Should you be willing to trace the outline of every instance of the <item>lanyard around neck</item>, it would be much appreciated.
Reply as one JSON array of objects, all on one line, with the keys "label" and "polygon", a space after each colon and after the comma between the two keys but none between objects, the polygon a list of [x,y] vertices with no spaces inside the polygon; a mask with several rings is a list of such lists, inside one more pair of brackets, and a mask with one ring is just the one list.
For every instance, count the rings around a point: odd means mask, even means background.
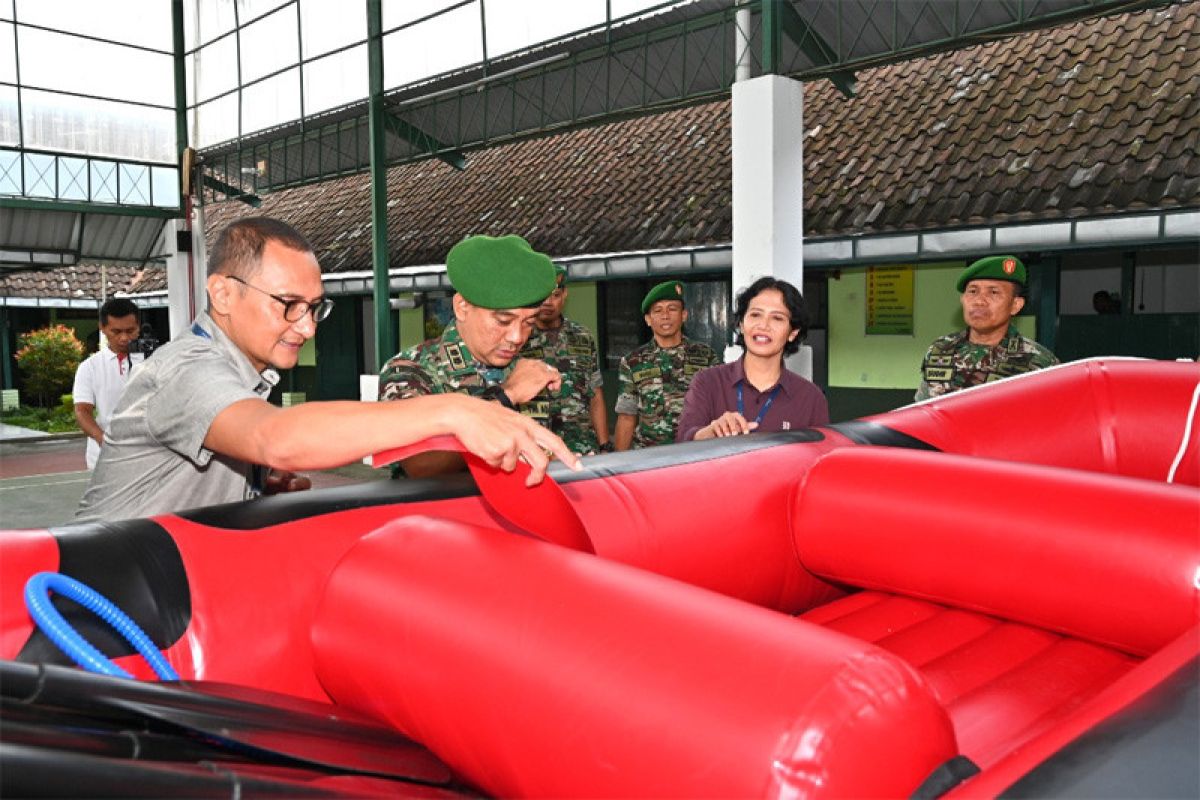
[{"label": "lanyard around neck", "polygon": [[[777,384],[771,391],[763,405],[754,420],[755,423],[761,424],[773,401],[779,393],[782,387],[781,384]],[[744,400],[743,393],[744,383],[740,381],[737,385],[737,412],[745,418],[744,407]]]}]

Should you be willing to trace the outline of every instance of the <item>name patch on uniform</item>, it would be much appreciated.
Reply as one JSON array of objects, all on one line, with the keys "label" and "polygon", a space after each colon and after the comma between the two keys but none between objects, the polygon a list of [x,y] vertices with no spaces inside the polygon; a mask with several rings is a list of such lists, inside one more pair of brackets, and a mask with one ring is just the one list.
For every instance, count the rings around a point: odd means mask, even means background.
[{"label": "name patch on uniform", "polygon": [[953,370],[949,368],[926,368],[924,373],[927,381],[949,381],[953,374]]},{"label": "name patch on uniform", "polygon": [[649,366],[632,371],[632,378],[635,383],[640,383],[661,377],[662,373],[660,368],[656,366]]},{"label": "name patch on uniform", "polygon": [[549,419],[550,415],[550,405],[549,401],[543,400],[534,400],[521,406],[520,413],[534,419]]}]

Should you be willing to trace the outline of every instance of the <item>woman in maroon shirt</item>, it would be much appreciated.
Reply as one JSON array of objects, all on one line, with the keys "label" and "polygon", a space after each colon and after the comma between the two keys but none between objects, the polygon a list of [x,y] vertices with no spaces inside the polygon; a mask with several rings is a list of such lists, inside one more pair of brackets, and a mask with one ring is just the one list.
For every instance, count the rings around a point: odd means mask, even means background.
[{"label": "woman in maroon shirt", "polygon": [[790,283],[770,277],[759,279],[737,296],[736,313],[738,324],[736,343],[744,348],[744,355],[737,361],[707,369],[697,374],[690,386],[676,432],[676,441],[698,440],[749,433],[800,429],[829,422],[828,406],[823,393],[811,382],[785,368],[783,358],[797,351],[808,327],[808,318],[801,293]]}]

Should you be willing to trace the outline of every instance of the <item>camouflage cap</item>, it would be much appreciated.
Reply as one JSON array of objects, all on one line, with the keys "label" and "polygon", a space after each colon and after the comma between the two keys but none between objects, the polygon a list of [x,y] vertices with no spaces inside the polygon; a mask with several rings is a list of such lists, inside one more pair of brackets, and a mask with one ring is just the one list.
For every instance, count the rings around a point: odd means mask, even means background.
[{"label": "camouflage cap", "polygon": [[970,281],[980,279],[1003,280],[1026,286],[1027,275],[1025,266],[1017,257],[1010,255],[988,256],[976,261],[966,268],[959,277],[957,284],[957,290],[962,293]]},{"label": "camouflage cap", "polygon": [[522,308],[539,304],[556,288],[555,268],[549,257],[534,250],[522,237],[515,235],[496,237],[479,235],[466,238],[454,246],[447,255],[447,275],[453,288],[473,305],[490,309]]},{"label": "camouflage cap", "polygon": [[679,281],[667,281],[657,285],[648,292],[641,304],[641,313],[646,314],[654,303],[661,300],[676,300],[684,304],[683,284]]}]

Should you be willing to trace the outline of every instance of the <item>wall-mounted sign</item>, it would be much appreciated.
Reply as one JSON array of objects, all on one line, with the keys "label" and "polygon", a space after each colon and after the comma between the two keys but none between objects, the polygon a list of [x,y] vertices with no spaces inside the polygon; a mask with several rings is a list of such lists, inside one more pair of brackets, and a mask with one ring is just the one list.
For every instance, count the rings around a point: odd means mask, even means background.
[{"label": "wall-mounted sign", "polygon": [[866,294],[866,335],[912,335],[914,331],[913,325],[914,309],[914,267],[908,266],[868,267]]}]

